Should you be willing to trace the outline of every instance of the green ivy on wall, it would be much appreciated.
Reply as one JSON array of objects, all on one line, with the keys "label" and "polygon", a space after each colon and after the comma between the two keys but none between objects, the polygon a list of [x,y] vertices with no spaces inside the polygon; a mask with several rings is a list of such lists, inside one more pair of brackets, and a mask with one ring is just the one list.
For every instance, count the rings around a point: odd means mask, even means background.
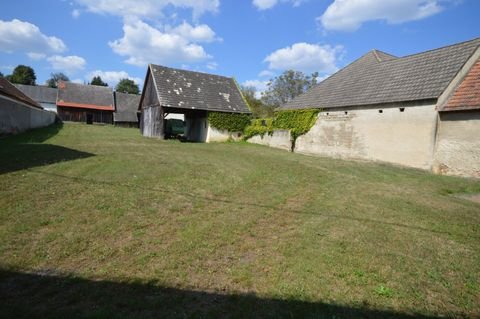
[{"label": "green ivy on wall", "polygon": [[274,130],[290,130],[293,141],[294,141],[300,136],[307,133],[312,128],[316,121],[320,110],[318,109],[308,109],[304,110],[291,110],[279,111],[275,113],[275,117],[273,119],[269,118],[265,119],[258,119],[252,120],[250,125],[245,128],[245,140],[256,135],[264,136],[266,134],[272,134]]},{"label": "green ivy on wall", "polygon": [[214,128],[221,130],[226,130],[229,132],[244,132],[245,128],[250,124],[250,115],[248,114],[237,113],[215,112],[208,112],[208,117],[209,125]]},{"label": "green ivy on wall", "polygon": [[297,137],[307,133],[311,129],[315,123],[317,119],[320,109],[306,109],[304,110],[290,110],[280,111],[276,112],[275,117],[273,121],[273,127],[276,129],[281,129],[290,130],[293,140],[295,141]]},{"label": "green ivy on wall", "polygon": [[250,125],[245,128],[244,135],[244,139],[247,139],[256,135],[259,135],[263,137],[266,134],[272,134],[274,129],[273,124],[273,119],[271,118],[266,118],[264,119],[256,119],[252,120]]}]

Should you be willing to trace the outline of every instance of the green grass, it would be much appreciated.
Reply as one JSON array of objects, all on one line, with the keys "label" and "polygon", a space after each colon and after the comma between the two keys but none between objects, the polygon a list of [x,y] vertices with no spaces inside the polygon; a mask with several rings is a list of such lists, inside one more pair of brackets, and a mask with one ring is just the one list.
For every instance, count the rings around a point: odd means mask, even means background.
[{"label": "green grass", "polygon": [[143,138],[136,129],[64,124],[0,140],[0,317],[78,317],[82,318],[141,317],[286,317],[338,318],[415,317],[480,317],[480,205],[450,194],[480,192],[480,181],[433,175],[422,171],[380,164],[310,157],[243,143],[194,144]]}]

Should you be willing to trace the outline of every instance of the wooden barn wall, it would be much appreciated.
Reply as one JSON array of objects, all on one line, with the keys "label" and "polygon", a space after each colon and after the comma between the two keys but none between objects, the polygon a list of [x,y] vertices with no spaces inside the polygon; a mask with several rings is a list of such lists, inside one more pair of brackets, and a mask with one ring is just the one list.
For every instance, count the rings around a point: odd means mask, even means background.
[{"label": "wooden barn wall", "polygon": [[93,123],[98,123],[113,124],[113,111],[93,110],[89,110],[78,108],[68,108],[58,107],[58,114],[59,118],[63,121],[82,122],[86,123],[87,118],[87,114],[93,114]]},{"label": "wooden barn wall", "polygon": [[142,110],[142,113],[140,121],[140,127],[142,135],[150,137],[164,138],[164,110],[159,104],[157,93],[153,85],[153,80],[151,74],[150,74],[146,83],[144,95],[141,106]]}]

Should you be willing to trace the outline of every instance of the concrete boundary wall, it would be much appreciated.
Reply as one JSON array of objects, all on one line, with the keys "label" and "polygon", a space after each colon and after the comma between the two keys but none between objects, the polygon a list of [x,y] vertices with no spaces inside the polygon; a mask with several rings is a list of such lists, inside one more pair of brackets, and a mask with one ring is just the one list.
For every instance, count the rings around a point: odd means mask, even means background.
[{"label": "concrete boundary wall", "polygon": [[392,107],[388,105],[371,106],[367,108],[326,111],[320,113],[316,123],[308,133],[298,138],[295,147],[295,152],[307,154],[315,154],[340,158],[353,158],[387,162],[423,169],[431,169],[437,123],[437,114],[434,103],[429,105],[407,106]]},{"label": "concrete boundary wall", "polygon": [[220,130],[213,127],[212,128],[209,124],[208,129],[206,141],[207,143],[216,142],[226,142],[230,140],[236,141],[240,141],[242,138],[242,133],[240,132],[228,132],[228,130]]},{"label": "concrete boundary wall", "polygon": [[2,96],[0,98],[0,134],[16,134],[30,129],[39,128],[51,125],[55,122],[56,116],[55,112],[48,111],[33,107],[9,98]]},{"label": "concrete boundary wall", "polygon": [[470,111],[440,112],[440,119],[433,165],[433,172],[440,174],[480,178],[480,110]]},{"label": "concrete boundary wall", "polygon": [[286,150],[291,151],[292,149],[292,140],[291,135],[289,130],[275,130],[272,135],[266,134],[262,136],[257,135],[252,137],[247,140],[250,143],[258,144]]}]

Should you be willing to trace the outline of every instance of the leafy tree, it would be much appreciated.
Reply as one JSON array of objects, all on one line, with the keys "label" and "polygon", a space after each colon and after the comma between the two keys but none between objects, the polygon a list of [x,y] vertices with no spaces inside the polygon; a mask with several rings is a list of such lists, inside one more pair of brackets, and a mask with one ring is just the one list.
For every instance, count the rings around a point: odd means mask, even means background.
[{"label": "leafy tree", "polygon": [[139,86],[132,80],[125,78],[126,79],[121,79],[117,85],[116,86],[115,90],[119,92],[133,94],[139,94]]},{"label": "leafy tree", "polygon": [[2,72],[0,72],[0,78],[3,78],[4,76]]},{"label": "leafy tree", "polygon": [[60,73],[51,73],[51,78],[46,81],[47,86],[51,87],[52,88],[57,88],[58,82],[61,81],[65,81],[67,82],[71,80],[63,73],[59,72]]},{"label": "leafy tree", "polygon": [[287,70],[279,76],[271,79],[267,85],[267,90],[262,95],[262,103],[276,107],[277,107],[290,101],[297,96],[305,92],[312,87],[317,84],[318,72],[315,72],[308,76],[301,71]]},{"label": "leafy tree", "polygon": [[36,85],[35,80],[36,82],[36,76],[34,71],[31,67],[23,65],[18,65],[14,70],[12,74],[6,77],[10,82],[19,84],[32,85]]},{"label": "leafy tree", "polygon": [[273,107],[265,104],[259,99],[256,96],[257,91],[255,87],[251,86],[241,86],[241,92],[249,106],[252,113],[255,118],[264,118],[273,116]]},{"label": "leafy tree", "polygon": [[108,86],[108,83],[102,81],[101,77],[99,76],[95,76],[92,78],[92,82],[91,80],[90,85],[103,86]]}]

